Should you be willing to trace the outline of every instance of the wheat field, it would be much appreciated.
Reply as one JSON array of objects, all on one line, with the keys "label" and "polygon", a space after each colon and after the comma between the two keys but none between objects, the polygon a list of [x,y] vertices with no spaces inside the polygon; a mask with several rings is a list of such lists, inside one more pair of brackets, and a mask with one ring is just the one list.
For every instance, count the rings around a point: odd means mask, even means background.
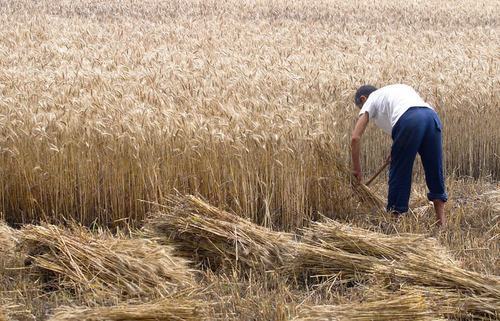
[{"label": "wheat field", "polygon": [[[499,40],[496,2],[458,2],[452,5],[433,1],[383,1],[370,4],[320,1],[223,1],[105,1],[2,1],[1,90],[2,147],[0,184],[1,210],[9,222],[74,218],[87,224],[94,221],[104,224],[126,218],[139,222],[149,208],[136,200],[155,201],[175,189],[183,192],[200,193],[218,205],[228,206],[255,221],[288,229],[299,226],[315,213],[345,210],[334,200],[345,198],[342,192],[326,186],[336,186],[331,155],[348,161],[348,138],[356,116],[352,92],[362,83],[384,84],[402,82],[412,85],[439,111],[445,126],[446,167],[448,175],[487,176],[498,179],[500,171],[500,131],[498,127]],[[365,146],[365,169],[376,170],[390,149],[390,140],[373,130]]]},{"label": "wheat field", "polygon": [[[417,233],[434,236],[466,269],[490,276],[499,275],[500,133],[500,3],[492,0],[467,1],[409,0],[342,1],[334,0],[166,0],[40,0],[0,0],[0,218],[17,229],[27,224],[83,225],[95,229],[109,229],[128,239],[144,238],[143,221],[172,195],[194,194],[215,206],[268,230],[300,235],[301,229],[324,216],[384,234]],[[413,86],[438,112],[444,125],[444,158],[450,199],[447,209],[449,224],[445,231],[436,229],[427,203],[419,161],[416,165],[412,204],[415,210],[398,224],[372,209],[352,188],[348,171],[350,134],[358,114],[352,98],[358,86],[368,83],[378,86],[401,82]],[[227,320],[276,320],[307,319],[301,312],[319,305],[339,305],[316,311],[348,311],[354,301],[362,312],[375,306],[369,285],[352,286],[352,282],[308,283],[302,274],[290,283],[280,275],[252,272],[236,266],[231,273],[198,270],[198,281],[206,290],[188,289],[188,299],[175,297],[186,320],[204,317]],[[13,319],[72,319],[69,310],[56,311],[58,306],[81,306],[75,320],[104,302],[68,291],[46,293],[46,286],[30,287],[27,275],[12,275],[10,263],[0,262],[5,281],[1,284],[0,309]],[[365,179],[379,169],[390,149],[390,139],[371,125],[363,140],[362,159]],[[448,311],[431,313],[418,290],[401,295],[409,301],[387,299],[404,310],[422,309],[421,320],[479,318]],[[168,319],[164,292],[147,289],[160,294],[152,299],[120,292],[117,297],[128,297]],[[83,285],[87,277],[58,244],[52,251],[63,251],[70,261],[51,264],[50,281],[64,267],[72,265]],[[376,196],[384,198],[387,185],[383,176],[371,187]],[[202,306],[198,310],[182,309],[183,299],[187,306],[203,301],[228,303]],[[125,245],[124,256],[133,256]],[[114,320],[114,309],[105,320]],[[492,306],[500,305],[494,296]]]}]

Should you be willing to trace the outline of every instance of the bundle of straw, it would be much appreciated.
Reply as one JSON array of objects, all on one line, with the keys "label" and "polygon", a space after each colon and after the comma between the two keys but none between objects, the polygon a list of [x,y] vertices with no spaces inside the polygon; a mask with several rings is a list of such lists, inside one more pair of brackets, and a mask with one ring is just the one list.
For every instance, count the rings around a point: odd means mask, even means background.
[{"label": "bundle of straw", "polygon": [[499,277],[486,276],[459,268],[449,257],[445,250],[433,239],[428,239],[423,236],[407,234],[396,236],[389,236],[343,225],[330,220],[323,223],[317,223],[305,231],[304,242],[296,242],[290,234],[274,232],[254,224],[246,220],[216,208],[193,196],[186,197],[171,197],[165,207],[166,211],[155,214],[149,221],[147,227],[156,236],[164,236],[174,239],[182,244],[182,248],[192,253],[198,251],[202,256],[214,259],[238,262],[247,267],[254,268],[258,266],[288,272],[293,275],[322,276],[338,276],[344,281],[378,277],[382,276],[392,284],[409,284],[429,286],[452,291],[460,290],[471,297],[477,296],[484,302],[493,302],[500,297]]},{"label": "bundle of straw", "polygon": [[390,297],[385,297],[362,303],[353,303],[335,306],[327,305],[306,307],[300,310],[293,321],[420,321],[418,320],[427,321],[436,320],[425,299],[421,294],[415,293],[411,293],[404,295],[393,295]]},{"label": "bundle of straw", "polygon": [[187,299],[175,298],[168,298],[155,302],[137,305],[123,305],[107,307],[91,308],[59,308],[55,314],[49,321],[132,321],[136,320],[145,321],[157,321],[161,320],[184,321],[191,321],[204,320],[206,313],[205,304],[199,301]]},{"label": "bundle of straw", "polygon": [[11,252],[15,249],[17,241],[16,235],[16,231],[7,225],[3,222],[0,222],[0,257]]},{"label": "bundle of straw", "polygon": [[294,247],[294,242],[291,234],[280,232],[275,232],[255,224],[245,219],[217,208],[194,196],[170,196],[163,207],[163,211],[155,213],[148,219],[145,229],[152,235],[175,241],[184,255],[200,257],[212,264],[219,265],[224,263],[249,268],[261,268],[265,270],[272,270],[283,265],[292,254]]},{"label": "bundle of straw", "polygon": [[496,320],[500,319],[500,300],[497,298],[493,298],[471,294],[465,294],[460,291],[456,291],[440,289],[433,287],[411,287],[406,289],[402,289],[402,293],[419,293],[424,296],[430,304],[432,310],[436,313],[450,318],[462,320],[462,319],[485,320]]},{"label": "bundle of straw", "polygon": [[385,209],[385,201],[377,195],[370,190],[365,184],[356,182],[354,177],[351,177],[351,184],[355,193],[357,194],[359,198],[362,202],[370,207],[370,208],[382,211]]},{"label": "bundle of straw", "polygon": [[330,275],[339,273],[344,276],[358,277],[362,274],[372,274],[382,266],[392,266],[394,260],[401,260],[409,253],[417,253],[431,257],[439,256],[446,257],[445,249],[439,245],[435,239],[429,239],[422,235],[408,234],[396,236],[391,236],[339,223],[333,220],[325,218],[323,222],[315,222],[308,228],[304,229],[303,243],[297,245],[296,258],[288,267],[297,272],[301,270],[318,275]]},{"label": "bundle of straw", "polygon": [[480,274],[476,272],[466,270],[446,261],[428,256],[424,256],[414,253],[409,253],[403,260],[394,262],[393,264],[378,265],[376,273],[384,274],[399,283],[409,283],[417,285],[432,286],[445,289],[461,290],[468,294],[491,298],[497,300],[500,307],[500,277]]},{"label": "bundle of straw", "polygon": [[296,242],[291,234],[273,231],[255,224],[247,220],[212,206],[201,199],[193,196],[180,197],[176,196],[171,196],[164,207],[164,211],[155,214],[147,221],[146,230],[155,237],[163,236],[180,244],[179,248],[186,255],[191,256],[195,253],[210,262],[224,262],[237,263],[241,266],[253,269],[261,267],[266,270],[277,270],[296,275],[310,275],[319,276],[336,274],[340,273],[345,279],[357,278],[359,273],[371,273],[378,262],[377,258],[349,253],[343,250]]},{"label": "bundle of straw", "polygon": [[335,173],[338,173],[337,178],[341,180],[342,185],[346,187],[351,186],[353,190],[353,196],[357,196],[360,201],[368,208],[378,210],[384,210],[385,206],[385,201],[370,190],[365,184],[359,183],[343,160],[329,150],[318,145],[316,149],[318,159],[329,164],[334,164],[335,168]]},{"label": "bundle of straw", "polygon": [[500,213],[500,188],[496,188],[498,189],[494,190],[484,193],[481,195],[486,201],[488,205],[494,213]]},{"label": "bundle of straw", "polygon": [[283,268],[285,271],[295,275],[300,275],[314,277],[330,277],[334,275],[344,282],[351,281],[359,279],[363,279],[373,274],[377,266],[383,263],[380,259],[374,257],[350,253],[337,248],[325,247],[303,243],[295,243],[296,250],[292,259],[288,261]]},{"label": "bundle of straw", "polygon": [[[23,305],[14,303],[16,301],[11,298],[4,297],[0,297],[0,321],[19,320],[17,321],[26,320],[35,320],[35,317],[27,307]],[[2,290],[2,295],[9,295],[8,291]],[[24,291],[20,289],[16,289],[16,291]]]},{"label": "bundle of straw", "polygon": [[420,256],[413,253],[408,254],[400,261],[389,260],[366,255],[350,253],[329,247],[322,247],[317,245],[299,244],[295,259],[285,266],[295,273],[307,273],[316,276],[335,276],[342,281],[347,281],[374,278],[380,276],[389,278],[388,284],[412,284],[429,286],[425,293],[434,299],[435,305],[440,309],[434,309],[441,314],[452,316],[471,316],[478,319],[487,319],[500,314],[500,288],[499,278],[495,276],[485,276],[472,271],[468,271],[455,266],[449,262],[433,259],[429,256]]},{"label": "bundle of straw", "polygon": [[17,253],[16,253],[15,249],[18,242],[17,231],[11,228],[3,222],[0,222],[0,268],[8,267],[13,265],[16,260]]},{"label": "bundle of straw", "polygon": [[136,239],[116,238],[104,232],[96,235],[81,227],[74,227],[70,230],[64,229],[51,225],[42,226],[26,226],[20,231],[21,245],[30,255],[33,266],[33,272],[53,286],[63,289],[72,289],[79,293],[89,293],[94,299],[107,298],[114,298],[121,299],[128,298],[166,296],[180,288],[190,286],[193,281],[191,272],[187,266],[188,262],[172,255],[172,249],[144,239]]},{"label": "bundle of straw", "polygon": [[445,248],[440,245],[435,238],[429,238],[424,235],[416,234],[410,234],[388,235],[340,223],[328,218],[324,218],[323,222],[313,222],[310,227],[304,229],[304,234],[303,241],[309,244],[317,245],[325,248],[340,249],[350,253],[371,256],[378,258],[393,260],[400,260],[410,253],[415,253],[432,258],[438,257],[444,260],[451,260]]},{"label": "bundle of straw", "polygon": [[458,315],[460,311],[475,315],[482,315],[489,316],[498,314],[500,306],[500,278],[493,276],[487,276],[460,268],[449,256],[444,247],[440,246],[436,240],[421,235],[407,234],[391,236],[345,225],[326,218],[325,222],[313,223],[311,227],[305,229],[303,241],[311,247],[299,245],[305,249],[298,252],[295,269],[309,270],[321,275],[331,275],[335,273],[352,276],[386,276],[392,284],[408,284],[431,286],[430,291],[442,293],[441,298],[448,299],[449,307],[464,301],[471,304],[462,304],[460,310],[452,310],[454,315]]}]

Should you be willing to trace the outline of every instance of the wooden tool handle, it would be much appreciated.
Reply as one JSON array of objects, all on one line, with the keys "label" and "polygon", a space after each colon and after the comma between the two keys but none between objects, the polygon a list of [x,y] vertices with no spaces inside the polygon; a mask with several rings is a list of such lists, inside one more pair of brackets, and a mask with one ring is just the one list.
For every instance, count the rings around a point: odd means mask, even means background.
[{"label": "wooden tool handle", "polygon": [[389,165],[390,161],[386,161],[383,165],[365,184],[365,186],[369,186],[380,174],[385,168]]}]

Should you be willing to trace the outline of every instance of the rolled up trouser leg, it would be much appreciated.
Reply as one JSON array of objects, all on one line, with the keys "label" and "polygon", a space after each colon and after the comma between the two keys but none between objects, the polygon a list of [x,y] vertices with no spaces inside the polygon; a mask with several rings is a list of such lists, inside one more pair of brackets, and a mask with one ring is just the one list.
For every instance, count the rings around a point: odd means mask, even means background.
[{"label": "rolled up trouser leg", "polygon": [[442,163],[442,126],[438,116],[434,111],[430,111],[430,116],[433,122],[426,132],[421,143],[418,153],[420,154],[425,173],[426,184],[429,190],[427,196],[430,201],[439,200],[446,202],[448,198],[445,187],[444,174]]}]

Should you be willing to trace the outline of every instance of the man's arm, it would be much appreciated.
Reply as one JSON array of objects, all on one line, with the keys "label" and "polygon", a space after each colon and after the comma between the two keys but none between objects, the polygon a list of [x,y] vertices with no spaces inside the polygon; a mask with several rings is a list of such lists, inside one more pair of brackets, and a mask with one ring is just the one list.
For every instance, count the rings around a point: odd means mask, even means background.
[{"label": "man's arm", "polygon": [[352,133],[351,142],[351,151],[353,172],[359,183],[362,181],[362,176],[360,160],[360,154],[361,138],[366,128],[369,121],[369,116],[367,112],[366,112],[360,116],[358,120]]}]

